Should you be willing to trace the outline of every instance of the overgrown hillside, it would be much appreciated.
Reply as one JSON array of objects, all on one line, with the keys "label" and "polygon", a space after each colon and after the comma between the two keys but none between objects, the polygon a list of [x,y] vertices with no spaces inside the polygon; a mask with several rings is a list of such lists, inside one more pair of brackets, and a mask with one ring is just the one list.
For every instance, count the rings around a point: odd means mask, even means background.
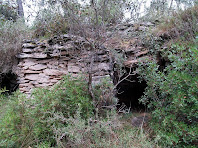
[{"label": "overgrown hillside", "polygon": [[[64,76],[57,84],[50,88],[37,88],[29,95],[16,91],[8,95],[5,88],[0,88],[0,147],[33,147],[37,148],[60,147],[62,148],[67,147],[129,147],[140,148],[144,147],[148,148],[169,147],[198,147],[198,86],[198,6],[196,5],[182,11],[178,11],[169,16],[160,13],[159,15],[167,16],[160,20],[149,17],[152,27],[148,26],[146,30],[139,22],[133,24],[133,30],[122,31],[125,29],[117,27],[122,26],[124,1],[91,1],[90,6],[86,5],[83,7],[76,2],[58,0],[53,2],[49,1],[50,8],[37,15],[37,19],[32,28],[28,27],[23,20],[17,15],[16,8],[12,7],[8,4],[0,3],[1,12],[0,29],[0,82],[6,74],[15,72],[15,67],[18,63],[16,56],[21,51],[21,45],[24,39],[36,38],[38,40],[54,37],[67,33],[81,36],[92,46],[88,49],[82,45],[81,50],[90,50],[96,52],[106,50],[114,57],[114,71],[120,74],[120,82],[124,80],[130,81],[127,85],[134,82],[127,79],[129,75],[138,74],[139,78],[137,80],[144,81],[146,87],[142,96],[139,101],[145,105],[145,111],[136,113],[133,109],[129,113],[131,105],[120,114],[117,96],[120,90],[116,90],[118,83],[109,83],[109,80],[103,79],[99,84],[93,84],[93,74],[90,69],[93,67],[95,55],[90,55],[90,59],[87,63],[87,73],[73,77],[69,75]],[[137,48],[141,37],[141,43],[146,49],[147,59],[142,60],[136,59],[138,68],[128,67],[129,73],[124,66],[126,58],[122,50],[117,49],[109,43],[114,43],[115,37],[125,48],[129,48],[128,44],[132,44],[131,39],[136,37],[135,44]],[[61,6],[61,10],[52,11],[55,5]],[[162,10],[168,8],[164,6]],[[126,39],[121,41],[122,37]]]},{"label": "overgrown hillside", "polygon": [[[198,130],[197,121],[198,113],[197,115],[198,103],[198,55],[198,7],[196,6],[181,12],[177,13],[172,17],[166,20],[156,28],[156,34],[162,39],[160,43],[157,43],[159,48],[154,49],[153,53],[157,53],[156,60],[149,60],[139,65],[139,71],[143,79],[147,81],[147,87],[141,99],[152,111],[152,120],[151,126],[155,132],[157,138],[159,138],[160,143],[166,146],[168,145],[178,147],[197,147]],[[159,66],[160,62],[164,62],[164,66]]]}]

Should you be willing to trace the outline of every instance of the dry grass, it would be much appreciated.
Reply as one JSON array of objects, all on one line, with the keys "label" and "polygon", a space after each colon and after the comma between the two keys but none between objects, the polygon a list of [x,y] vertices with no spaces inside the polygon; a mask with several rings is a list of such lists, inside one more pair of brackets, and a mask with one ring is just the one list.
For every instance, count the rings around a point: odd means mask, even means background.
[{"label": "dry grass", "polygon": [[[134,115],[130,113],[130,114],[126,115],[122,118],[119,117],[119,115],[115,114],[109,118],[105,120],[94,120],[91,125],[86,126],[80,123],[82,122],[76,119],[74,119],[69,123],[72,123],[72,128],[68,131],[67,132],[70,136],[69,140],[66,144],[62,143],[62,146],[65,147],[88,148],[86,147],[103,148],[107,148],[105,147],[112,148],[120,148],[125,147],[136,148],[140,148],[144,147],[149,148],[159,148],[158,144],[151,140],[150,137],[150,132],[149,130],[145,130],[141,127],[138,128],[131,125],[131,119]],[[142,114],[136,113],[135,116],[141,115]]]}]

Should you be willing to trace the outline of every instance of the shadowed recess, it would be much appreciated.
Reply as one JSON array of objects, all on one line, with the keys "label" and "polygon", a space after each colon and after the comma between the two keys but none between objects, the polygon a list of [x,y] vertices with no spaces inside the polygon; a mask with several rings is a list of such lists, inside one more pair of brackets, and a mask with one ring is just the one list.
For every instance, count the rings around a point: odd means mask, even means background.
[{"label": "shadowed recess", "polygon": [[[117,93],[116,95],[119,100],[117,108],[119,109],[121,106],[126,105],[127,108],[130,108],[130,110],[134,110],[138,111],[145,110],[145,106],[139,102],[140,97],[142,96],[147,85],[145,81],[141,81],[140,83],[137,73],[136,75],[132,75],[130,76],[126,79],[121,82],[117,87]],[[122,77],[122,78],[126,77],[127,74]]]},{"label": "shadowed recess", "polygon": [[9,73],[1,75],[0,78],[0,89],[1,89],[5,88],[8,92],[9,93],[13,92],[17,90],[19,84],[17,82],[17,75],[10,72]]}]

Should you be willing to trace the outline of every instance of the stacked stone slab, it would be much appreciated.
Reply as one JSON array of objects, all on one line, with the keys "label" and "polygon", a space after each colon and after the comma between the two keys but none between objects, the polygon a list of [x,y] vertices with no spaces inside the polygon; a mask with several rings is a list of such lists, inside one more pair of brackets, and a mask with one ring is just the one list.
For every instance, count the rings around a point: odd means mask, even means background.
[{"label": "stacked stone slab", "polygon": [[94,84],[99,82],[103,77],[109,77],[111,64],[108,55],[108,51],[104,50],[100,50],[100,52],[92,51],[92,46],[85,40],[81,37],[66,34],[61,36],[52,38],[48,40],[32,41],[24,41],[22,48],[22,52],[17,56],[20,61],[18,65],[17,73],[18,77],[19,89],[22,92],[27,93],[31,93],[33,88],[44,87],[50,87],[57,83],[60,79],[61,80],[63,75],[70,74],[76,76],[82,73],[86,74],[89,69],[90,61],[90,56],[94,52],[94,63],[92,67],[93,78]]},{"label": "stacked stone slab", "polygon": [[122,53],[124,55],[125,59],[124,64],[123,62],[124,67],[136,69],[138,65],[138,62],[142,62],[146,60],[147,59],[151,59],[152,57],[148,54],[150,49],[146,46],[145,41],[148,36],[145,34],[147,33],[151,30],[155,29],[155,23],[149,22],[137,23],[130,22],[126,23],[123,23],[116,26],[113,31],[118,32],[111,36],[111,40],[107,40],[107,41],[105,44],[106,47],[112,49],[116,50],[118,53]]}]

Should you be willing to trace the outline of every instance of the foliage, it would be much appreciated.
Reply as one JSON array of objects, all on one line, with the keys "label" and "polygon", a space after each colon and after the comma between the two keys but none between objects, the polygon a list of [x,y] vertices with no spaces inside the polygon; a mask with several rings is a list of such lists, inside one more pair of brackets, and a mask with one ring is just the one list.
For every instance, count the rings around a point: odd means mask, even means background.
[{"label": "foliage", "polygon": [[62,122],[62,118],[59,118],[60,116],[66,118],[73,118],[76,113],[78,109],[81,113],[79,118],[86,121],[86,120],[93,115],[93,106],[91,102],[88,94],[86,82],[81,79],[73,78],[67,75],[60,83],[55,86],[50,90],[44,89],[37,89],[33,94],[31,99],[27,99],[25,95],[21,94],[18,92],[14,95],[9,97],[11,98],[1,106],[4,112],[0,119],[0,145],[8,147],[26,147],[33,144],[40,143],[43,145],[49,144],[54,146],[56,144],[54,128],[67,127],[68,125]]},{"label": "foliage", "polygon": [[198,128],[197,124],[198,92],[197,93],[198,85],[198,66],[197,61],[198,49],[197,42],[195,42],[194,45],[188,45],[174,44],[170,50],[164,51],[168,58],[172,62],[163,71],[159,71],[159,67],[155,61],[148,61],[145,63],[140,65],[139,72],[142,78],[146,80],[148,86],[146,89],[143,96],[140,101],[146,104],[148,103],[148,107],[152,110],[153,120],[152,127],[157,134],[157,137],[163,144],[171,146],[179,147],[190,146],[195,147],[196,142],[198,133],[197,134]]},{"label": "foliage", "polygon": [[[144,9],[144,15],[138,19],[157,22],[158,21],[163,21],[161,20],[166,19],[171,16],[172,17],[178,11],[187,9],[192,7],[196,5],[198,1],[196,0],[150,0],[150,5],[146,4]],[[143,1],[142,0],[142,5],[147,2],[145,1],[147,0]]]},{"label": "foliage", "polygon": [[149,139],[147,134],[140,130],[131,128],[131,126],[127,127],[124,127],[122,123],[120,121],[120,115],[116,114],[114,110],[109,111],[106,118],[101,118],[97,120],[95,120],[92,118],[89,119],[88,122],[81,118],[80,111],[78,110],[75,115],[76,116],[72,117],[66,118],[59,114],[56,115],[56,119],[57,119],[62,122],[60,123],[64,123],[68,126],[65,126],[53,127],[53,129],[57,145],[62,148],[67,147],[75,147],[79,148],[92,147],[113,147],[137,147],[135,148],[142,147],[153,147],[153,145],[157,146],[157,144],[153,142]]},{"label": "foliage", "polygon": [[70,76],[66,76],[61,82],[49,90],[45,89],[38,89],[34,91],[31,98],[27,99],[27,96],[18,92],[6,99],[5,97],[0,106],[1,111],[0,118],[0,147],[36,147],[40,148],[57,147],[115,147],[153,147],[153,142],[149,140],[148,135],[136,129],[130,128],[125,128],[119,120],[119,115],[115,113],[115,110],[110,110],[107,113],[105,118],[98,118],[97,121],[93,115],[93,104],[88,93],[84,78],[74,78]]},{"label": "foliage", "polygon": [[114,95],[114,86],[109,77],[102,79],[99,83],[94,86],[94,93],[96,97],[96,99],[94,103],[96,108],[98,109],[99,113],[100,113],[106,109],[107,108],[114,109],[117,104],[118,100],[117,99]]},{"label": "foliage", "polygon": [[18,20],[15,22],[11,21],[7,20],[9,21],[0,21],[0,59],[0,73],[6,73],[12,70],[14,64],[15,66],[17,61],[16,58],[16,56],[21,49],[22,40],[26,37],[28,36],[29,31],[27,27],[24,23],[23,20]]},{"label": "foliage", "polygon": [[22,147],[28,144],[34,140],[34,137],[32,131],[32,123],[29,117],[26,113],[27,113],[27,108],[24,103],[25,101],[25,96],[21,94],[18,92],[16,92],[14,96],[9,97],[9,100],[0,100],[4,102],[5,103],[2,103],[0,107],[3,111],[0,117],[0,146],[3,147],[18,147],[22,146]]},{"label": "foliage", "polygon": [[79,117],[85,120],[92,116],[93,114],[93,106],[88,93],[86,81],[83,81],[83,79],[75,78],[70,77],[72,76],[66,76],[61,82],[50,90],[44,89],[40,89],[36,90],[33,94],[34,99],[33,102],[34,109],[31,111],[32,116],[35,120],[35,129],[34,129],[40,140],[41,139],[45,139],[53,143],[54,135],[53,137],[52,127],[57,128],[61,127],[65,127],[68,125],[64,123],[63,123],[61,118],[60,117],[66,118],[73,117],[78,109],[81,113]]},{"label": "foliage", "polygon": [[33,36],[36,37],[41,37],[45,36],[46,37],[50,37],[54,35],[58,35],[62,34],[67,33],[69,28],[67,19],[60,13],[56,12],[49,8],[48,10],[46,9],[42,10],[36,18],[36,21],[34,23],[34,27],[33,25],[34,32]]},{"label": "foliage", "polygon": [[198,26],[197,28],[198,18],[198,7],[196,4],[195,6],[187,9],[183,11],[175,12],[173,16],[169,18],[167,17],[164,22],[160,24],[156,30],[156,34],[159,36],[161,36],[167,39],[183,38],[183,40],[188,40],[188,41],[194,38],[195,38],[196,32],[198,32]]},{"label": "foliage", "polygon": [[80,3],[75,0],[58,0],[52,1],[50,0],[46,5],[47,8],[40,10],[37,15],[36,20],[34,23],[34,28],[35,30],[34,35],[35,37],[50,36],[62,34],[70,32],[70,33],[75,34],[82,35],[88,37],[91,33],[99,31],[98,29],[102,30],[102,27],[106,26],[110,24],[114,24],[121,21],[123,17],[123,9],[125,1],[125,0],[120,1],[120,0],[107,1],[105,0],[94,0],[93,3],[89,3],[83,2],[85,3],[81,5]]},{"label": "foliage", "polygon": [[94,1],[93,2],[92,7],[90,7],[87,9],[88,13],[88,16],[91,16],[92,23],[96,23],[95,17],[96,13],[97,13],[100,25],[104,25],[115,24],[119,22],[123,19],[124,14],[123,13],[123,9],[125,2],[124,0],[116,0],[112,1],[100,0],[96,1],[98,0]]},{"label": "foliage", "polygon": [[50,111],[57,112],[61,112],[66,117],[73,116],[78,108],[80,107],[81,109],[82,114],[82,118],[86,119],[90,117],[92,115],[92,111],[93,107],[91,104],[90,97],[88,93],[87,82],[86,84],[85,78],[75,78],[69,75],[66,75],[62,81],[51,89],[39,89],[34,92],[33,93],[35,104],[37,105],[36,110],[38,109],[39,111],[44,113]]},{"label": "foliage", "polygon": [[7,3],[0,2],[0,21],[2,21],[11,20],[16,21],[17,17],[17,13],[16,8],[12,6]]}]

